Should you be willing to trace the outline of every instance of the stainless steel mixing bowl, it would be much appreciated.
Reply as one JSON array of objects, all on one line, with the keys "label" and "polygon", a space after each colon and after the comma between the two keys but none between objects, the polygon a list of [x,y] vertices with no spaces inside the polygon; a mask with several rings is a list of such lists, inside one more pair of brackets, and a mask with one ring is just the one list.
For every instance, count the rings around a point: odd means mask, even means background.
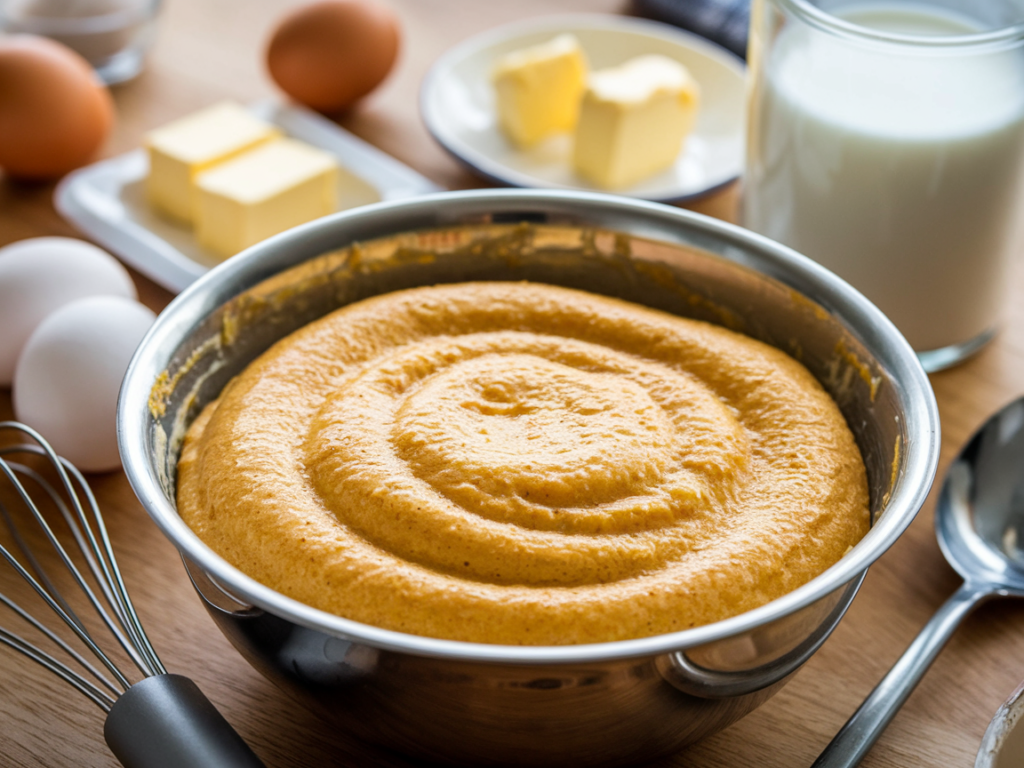
[{"label": "stainless steel mixing bowl", "polygon": [[[940,423],[929,383],[910,347],[882,314],[849,286],[809,260],[766,239],[720,221],[661,205],[583,193],[504,190],[444,194],[339,213],[279,235],[220,265],[170,303],[142,343],[126,375],[117,416],[124,468],[145,509],[182,554],[207,609],[233,644],[259,670],[340,727],[374,743],[425,759],[476,765],[615,765],[654,759],[726,726],[772,696],[825,640],[851,602],[868,567],[898,538],[920,508],[935,473]],[[253,581],[216,555],[175,514],[175,468],[183,432],[202,406],[216,396],[224,384],[274,341],[340,305],[393,289],[473,279],[532,280],[577,287],[728,326],[779,347],[801,360],[835,398],[856,437],[868,468],[873,528],[840,562],[804,586],[758,609],[720,622],[671,634],[609,643],[555,647],[504,646],[448,641],[384,630],[314,610]]]}]

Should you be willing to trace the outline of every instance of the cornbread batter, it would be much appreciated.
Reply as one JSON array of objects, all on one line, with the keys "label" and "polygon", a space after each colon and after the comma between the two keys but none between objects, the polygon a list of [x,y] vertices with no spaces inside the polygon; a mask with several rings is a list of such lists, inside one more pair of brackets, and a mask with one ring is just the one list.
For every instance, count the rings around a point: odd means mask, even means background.
[{"label": "cornbread batter", "polygon": [[805,368],[777,349],[728,330],[588,293],[530,283],[467,283],[394,292],[347,306],[287,336],[249,366],[190,427],[179,465],[178,508],[182,517],[208,545],[251,577],[301,602],[367,624],[426,636],[506,644],[568,644],[618,640],[681,630],[739,614],[791,591],[828,568],[866,533],[869,523],[866,473],[857,446],[836,405]]}]

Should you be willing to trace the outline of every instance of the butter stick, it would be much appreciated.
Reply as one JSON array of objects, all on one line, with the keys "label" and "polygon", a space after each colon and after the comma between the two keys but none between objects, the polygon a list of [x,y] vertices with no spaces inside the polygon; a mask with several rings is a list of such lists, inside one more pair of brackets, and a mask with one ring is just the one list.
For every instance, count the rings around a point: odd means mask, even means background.
[{"label": "butter stick", "polygon": [[338,164],[331,154],[296,140],[283,138],[261,146],[198,175],[195,182],[197,192],[196,237],[202,246],[223,257],[227,257],[282,231],[335,211],[337,206]]},{"label": "butter stick", "polygon": [[145,144],[149,155],[150,169],[146,182],[147,197],[155,209],[174,220],[186,224],[193,222],[195,206],[193,182],[198,173],[280,136],[282,132],[274,126],[252,115],[239,105],[227,102],[217,104],[152,131],[146,137]]},{"label": "butter stick", "polygon": [[659,55],[646,55],[629,60],[620,66],[592,73],[583,99],[575,137],[573,164],[576,172],[593,184],[610,189],[627,187],[666,169],[673,164],[695,122],[700,100],[699,86],[684,66],[675,60]]},{"label": "butter stick", "polygon": [[577,38],[566,33],[541,44],[509,53],[499,60],[493,75],[497,98],[497,111],[501,130],[517,147],[526,148],[553,134],[572,131],[576,124],[579,110],[579,100],[585,85],[587,63]]}]

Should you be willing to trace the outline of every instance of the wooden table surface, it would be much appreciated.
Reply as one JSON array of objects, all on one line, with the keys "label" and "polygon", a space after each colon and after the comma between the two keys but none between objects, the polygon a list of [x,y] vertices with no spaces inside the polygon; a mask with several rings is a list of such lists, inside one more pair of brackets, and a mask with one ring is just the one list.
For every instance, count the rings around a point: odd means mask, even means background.
[{"label": "wooden table surface", "polygon": [[[960,582],[935,544],[932,524],[935,490],[903,538],[873,566],[849,613],[827,643],[777,696],[736,724],[662,763],[666,766],[807,766]],[[333,733],[294,704],[247,665],[220,635],[195,597],[175,551],[146,516],[120,471],[90,477],[108,521],[125,577],[151,638],[168,668],[191,676],[270,766],[411,765]],[[144,131],[225,97],[247,102],[275,93],[261,62],[270,28],[289,4],[283,0],[167,0],[157,43],[142,76],[114,90],[119,122],[102,154],[110,156],[137,147]],[[988,603],[967,619],[862,765],[867,766],[970,766],[992,713],[1024,676],[1024,606],[1007,600]],[[396,69],[380,88],[339,123],[449,189],[483,186],[463,170],[428,136],[416,110],[418,87],[431,62],[454,44],[475,33],[514,19],[558,11],[623,12],[623,0],[518,0],[514,4],[450,0],[391,0],[404,24],[403,48]],[[0,764],[7,766],[116,766],[103,741],[101,712],[38,666],[0,648]],[[956,452],[988,414],[1024,391],[1024,259],[1018,259],[1011,285],[1014,299],[1000,335],[972,361],[931,377],[938,399],[943,431],[940,479]],[[17,183],[0,175],[0,246],[26,237],[78,234],[52,208],[53,185]],[[733,219],[739,191],[736,185],[691,207],[721,218]],[[159,312],[172,294],[133,272],[143,302]],[[19,592],[16,577],[5,567],[0,574],[0,590]],[[10,391],[0,389],[0,419],[12,417]]]}]

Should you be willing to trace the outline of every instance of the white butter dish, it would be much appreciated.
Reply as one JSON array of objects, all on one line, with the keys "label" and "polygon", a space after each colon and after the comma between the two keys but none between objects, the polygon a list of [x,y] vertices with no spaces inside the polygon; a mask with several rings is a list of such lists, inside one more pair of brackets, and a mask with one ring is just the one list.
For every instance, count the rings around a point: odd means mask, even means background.
[{"label": "white butter dish", "polygon": [[[191,229],[168,220],[153,212],[145,199],[144,181],[148,171],[148,158],[142,148],[73,171],[60,182],[55,192],[55,206],[61,215],[86,235],[116,255],[123,261],[172,292],[180,291],[222,260],[199,245]],[[317,114],[301,107],[266,100],[248,107],[253,114],[278,126],[288,135],[334,154],[343,168],[338,182],[339,210],[376,202],[400,199],[440,191],[440,187],[404,164]]]},{"label": "white butter dish", "polygon": [[702,89],[702,103],[694,129],[672,167],[625,188],[611,191],[624,196],[669,203],[680,203],[701,198],[738,179],[743,166],[746,69],[743,61],[711,42],[665,23],[608,14],[573,14],[536,17],[490,30],[460,43],[436,61],[422,84],[419,109],[427,128],[443,148],[477,174],[497,184],[516,187],[605,191],[572,172],[570,135],[555,135],[525,150],[513,146],[500,131],[491,73],[502,56],[568,34],[576,36],[593,70],[615,67],[637,56],[656,53],[678,61],[688,69]]}]

